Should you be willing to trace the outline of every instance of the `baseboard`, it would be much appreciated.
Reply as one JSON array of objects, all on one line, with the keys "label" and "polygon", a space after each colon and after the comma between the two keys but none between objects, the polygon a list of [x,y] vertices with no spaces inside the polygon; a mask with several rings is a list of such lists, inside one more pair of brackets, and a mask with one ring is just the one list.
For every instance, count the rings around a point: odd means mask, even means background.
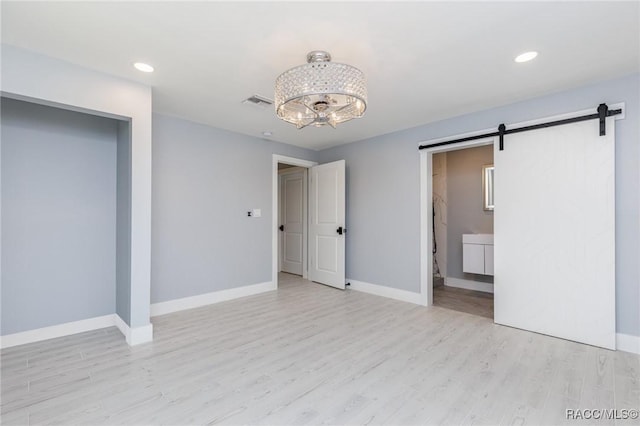
[{"label": "baseboard", "polygon": [[134,346],[140,344],[151,342],[153,339],[153,324],[148,324],[143,326],[132,328],[118,315],[114,313],[114,321],[116,326],[121,332],[125,337],[126,341],[130,346]]},{"label": "baseboard", "polygon": [[445,277],[444,285],[447,286],[465,289],[478,291],[490,293],[494,293],[494,285],[491,283],[487,283],[469,280],[457,278]]},{"label": "baseboard", "polygon": [[131,328],[116,314],[102,316],[46,327],[3,336],[0,337],[0,348],[6,348],[75,334],[115,326],[118,328],[125,337],[127,343],[131,346],[152,341],[153,337],[153,330],[152,323],[141,327]]},{"label": "baseboard", "polygon": [[[0,348],[6,348],[55,338],[108,327],[115,326],[120,330],[125,337],[128,344],[132,346],[152,341],[153,337],[153,325],[149,324],[140,327],[130,328],[116,313],[104,316],[86,319],[3,336],[0,337]],[[151,316],[156,316],[211,304],[257,294],[278,289],[276,284],[269,282],[257,284],[190,297],[158,303],[151,305]]]},{"label": "baseboard", "polygon": [[616,333],[616,349],[622,351],[628,352],[636,354],[640,354],[640,336],[636,336],[620,333]]},{"label": "baseboard", "polygon": [[277,290],[277,283],[267,282],[256,284],[213,292],[200,295],[171,300],[152,304],[150,310],[152,317],[213,304],[238,298],[262,293],[274,290]]},{"label": "baseboard", "polygon": [[347,280],[350,284],[350,289],[397,300],[417,304],[422,305],[421,294],[379,285],[348,279]]},{"label": "baseboard", "polygon": [[7,335],[0,337],[0,348],[6,348],[36,342],[75,334],[110,327],[115,325],[115,314],[108,315],[71,322]]}]

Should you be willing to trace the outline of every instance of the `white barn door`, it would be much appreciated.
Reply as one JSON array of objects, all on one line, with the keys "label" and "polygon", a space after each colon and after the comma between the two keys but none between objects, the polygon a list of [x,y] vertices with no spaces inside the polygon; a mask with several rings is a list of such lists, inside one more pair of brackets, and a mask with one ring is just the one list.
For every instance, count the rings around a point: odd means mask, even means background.
[{"label": "white barn door", "polygon": [[495,322],[548,335],[615,350],[615,211],[614,188],[615,167],[614,150],[614,117],[606,119],[606,136],[599,136],[599,121],[592,120],[505,136],[504,151],[495,150],[495,209],[494,214],[495,252]]},{"label": "white barn door", "polygon": [[310,168],[310,187],[309,208],[310,212],[309,225],[309,248],[310,260],[308,276],[309,280],[324,284],[341,289],[345,288],[345,183],[345,160],[341,160],[316,166]]}]

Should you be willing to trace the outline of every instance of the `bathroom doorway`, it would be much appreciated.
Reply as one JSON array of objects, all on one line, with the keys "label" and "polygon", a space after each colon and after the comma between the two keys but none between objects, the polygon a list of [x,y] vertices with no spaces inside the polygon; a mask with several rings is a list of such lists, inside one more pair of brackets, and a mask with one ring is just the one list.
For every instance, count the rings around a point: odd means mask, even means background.
[{"label": "bathroom doorway", "polygon": [[432,207],[432,261],[433,305],[493,319],[493,196],[492,192],[493,174],[493,143],[435,153],[432,156],[432,189],[431,193]]}]

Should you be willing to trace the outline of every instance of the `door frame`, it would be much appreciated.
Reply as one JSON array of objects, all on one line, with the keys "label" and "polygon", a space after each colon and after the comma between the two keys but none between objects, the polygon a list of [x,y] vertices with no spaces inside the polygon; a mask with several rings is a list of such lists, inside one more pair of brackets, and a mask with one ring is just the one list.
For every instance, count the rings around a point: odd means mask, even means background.
[{"label": "door frame", "polygon": [[[487,145],[493,145],[498,142],[496,137],[489,137],[456,144],[424,149],[420,151],[420,270],[420,299],[422,305],[429,306],[433,305],[433,230],[431,224],[431,219],[433,200],[433,154],[447,152]],[[484,130],[444,137],[423,142],[420,145],[473,136],[491,132],[492,128]]]},{"label": "door frame", "polygon": [[[433,304],[433,263],[432,242],[433,234],[431,226],[433,179],[432,172],[432,158],[433,154],[472,147],[497,143],[498,137],[490,137],[456,144],[424,149],[420,151],[420,273],[420,299],[422,305],[429,306]],[[515,127],[521,127],[538,124],[545,122],[576,117],[594,112],[593,108],[542,117],[537,119],[505,124],[508,128]],[[420,142],[418,146],[495,132],[495,128],[490,128],[477,131],[443,137]],[[614,116],[616,120],[625,119],[626,107],[624,102],[609,105],[609,109],[622,109],[622,113]]]},{"label": "door frame", "polygon": [[[279,231],[278,227],[279,213],[278,199],[279,185],[278,163],[282,163],[307,169],[318,164],[317,162],[291,157],[276,154],[272,154],[272,246],[271,250],[272,254],[272,282],[277,289],[278,282],[279,262],[279,252],[278,247]],[[308,268],[306,256],[303,257],[303,278],[307,277]],[[303,253],[307,252],[305,249]]]}]

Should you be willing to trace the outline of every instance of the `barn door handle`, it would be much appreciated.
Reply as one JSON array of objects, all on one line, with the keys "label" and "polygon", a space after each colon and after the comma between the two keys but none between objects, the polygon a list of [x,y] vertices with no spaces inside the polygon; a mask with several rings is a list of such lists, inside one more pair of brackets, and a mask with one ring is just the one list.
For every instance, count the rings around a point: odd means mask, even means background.
[{"label": "barn door handle", "polygon": [[344,228],[341,226],[337,229],[337,233],[340,235],[344,235],[342,234],[347,232],[346,228],[342,229]]},{"label": "barn door handle", "polygon": [[284,231],[284,226],[282,225],[280,225],[279,228],[280,231]]}]

